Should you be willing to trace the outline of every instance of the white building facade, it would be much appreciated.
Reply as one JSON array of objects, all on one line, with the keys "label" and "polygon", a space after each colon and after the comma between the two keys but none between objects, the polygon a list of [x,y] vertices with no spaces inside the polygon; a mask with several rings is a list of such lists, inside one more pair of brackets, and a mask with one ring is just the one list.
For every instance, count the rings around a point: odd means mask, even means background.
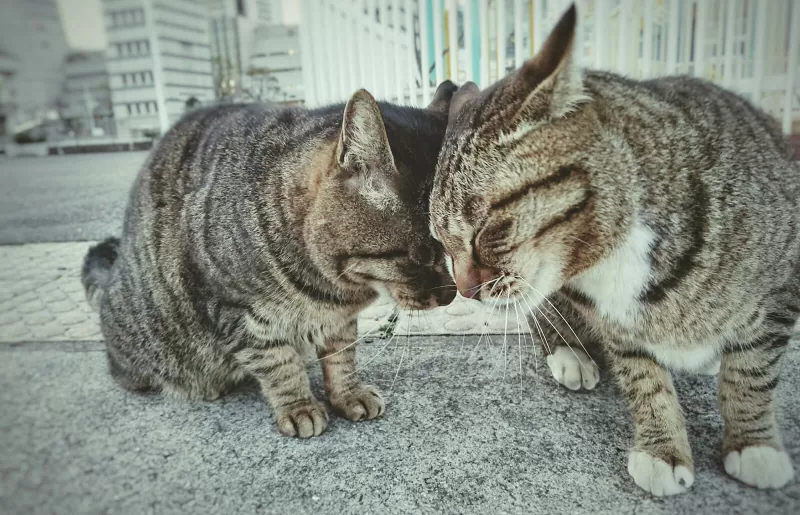
[{"label": "white building facade", "polygon": [[107,42],[107,60],[114,116],[118,132],[121,136],[140,137],[164,133],[185,111],[187,102],[194,98],[204,104],[214,101],[214,93],[207,9],[190,0],[104,0],[104,12]]},{"label": "white building facade", "polygon": [[63,79],[63,66],[67,46],[60,16],[55,0],[0,0],[0,107],[0,113],[6,131],[12,132],[36,125],[55,116],[56,102],[61,92]]}]

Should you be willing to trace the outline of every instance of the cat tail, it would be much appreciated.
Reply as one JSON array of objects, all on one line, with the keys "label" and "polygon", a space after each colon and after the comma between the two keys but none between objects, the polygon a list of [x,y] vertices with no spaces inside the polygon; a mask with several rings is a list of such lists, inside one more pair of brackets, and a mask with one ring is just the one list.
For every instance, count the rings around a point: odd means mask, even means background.
[{"label": "cat tail", "polygon": [[88,301],[95,311],[99,312],[102,299],[106,285],[110,276],[111,269],[117,258],[120,242],[119,238],[114,237],[110,237],[98,244],[91,247],[84,258],[81,274],[81,281],[84,287],[86,295]]}]

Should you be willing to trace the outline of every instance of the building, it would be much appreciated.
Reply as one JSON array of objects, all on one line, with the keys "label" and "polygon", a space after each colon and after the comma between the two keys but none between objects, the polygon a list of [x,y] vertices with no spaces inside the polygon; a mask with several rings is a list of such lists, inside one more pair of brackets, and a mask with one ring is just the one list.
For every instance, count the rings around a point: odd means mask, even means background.
[{"label": "building", "polygon": [[248,97],[242,90],[247,79],[246,74],[249,68],[255,29],[260,26],[279,24],[282,10],[280,0],[208,0],[211,41],[211,51],[216,97],[221,100]]},{"label": "building", "polygon": [[61,92],[63,79],[63,65],[66,52],[66,41],[59,12],[55,0],[2,0],[2,15],[0,19],[0,115],[5,132],[16,132],[39,125],[44,121],[56,117],[56,102]]},{"label": "building", "polygon": [[59,102],[59,113],[67,131],[77,136],[98,135],[110,135],[115,133],[114,127],[110,85],[106,62],[105,52],[76,52],[68,55],[64,66],[65,78],[64,87]]},{"label": "building", "polygon": [[246,88],[253,98],[260,101],[270,101],[278,103],[294,104],[303,102],[304,96],[300,46],[298,30],[296,26],[274,25],[259,27],[255,30],[253,40],[253,48],[247,73]]},{"label": "building", "polygon": [[19,70],[19,64],[15,59],[1,52],[0,53],[0,148],[8,132],[7,126],[13,113],[10,91],[13,75]]},{"label": "building", "polygon": [[107,62],[115,122],[119,136],[142,137],[165,132],[184,112],[188,101],[194,99],[204,103],[214,101],[214,95],[208,15],[207,9],[200,9],[194,0],[103,0],[107,44]]},{"label": "building", "polygon": [[279,0],[254,0],[257,21],[259,25],[275,25],[283,23],[282,10],[282,2]]}]

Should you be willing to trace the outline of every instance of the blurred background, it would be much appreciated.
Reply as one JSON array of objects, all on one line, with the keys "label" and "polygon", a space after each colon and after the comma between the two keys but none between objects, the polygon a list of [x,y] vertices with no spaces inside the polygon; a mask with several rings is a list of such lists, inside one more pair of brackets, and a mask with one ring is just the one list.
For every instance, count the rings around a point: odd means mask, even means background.
[{"label": "blurred background", "polygon": [[[0,0],[0,152],[10,156],[136,149],[145,149],[187,110],[203,105],[231,102],[268,102],[312,107],[345,100],[356,88],[365,87],[380,99],[412,105],[427,104],[437,84],[447,78],[459,83],[470,79],[486,87],[533,55],[570,1],[560,0]],[[787,135],[800,133],[800,6],[796,0],[579,0],[579,57],[585,66],[613,70],[638,79],[678,73],[704,77],[742,94],[774,115]]]}]

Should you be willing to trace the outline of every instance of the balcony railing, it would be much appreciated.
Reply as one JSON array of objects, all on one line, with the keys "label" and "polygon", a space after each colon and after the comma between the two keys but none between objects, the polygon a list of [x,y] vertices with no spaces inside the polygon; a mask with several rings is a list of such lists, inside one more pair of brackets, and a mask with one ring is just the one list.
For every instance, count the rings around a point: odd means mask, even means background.
[{"label": "balcony railing", "polygon": [[[363,86],[378,98],[404,104],[423,105],[429,101],[437,84],[446,78],[458,83],[471,79],[484,87],[517,67],[540,48],[542,41],[571,1],[552,0],[302,0],[301,46],[306,104],[314,106],[346,100],[353,91]],[[687,74],[712,80],[748,98],[778,118],[787,134],[800,119],[800,80],[798,66],[800,43],[800,0],[579,0],[579,58],[585,67],[611,70],[639,80],[669,74]]]}]

